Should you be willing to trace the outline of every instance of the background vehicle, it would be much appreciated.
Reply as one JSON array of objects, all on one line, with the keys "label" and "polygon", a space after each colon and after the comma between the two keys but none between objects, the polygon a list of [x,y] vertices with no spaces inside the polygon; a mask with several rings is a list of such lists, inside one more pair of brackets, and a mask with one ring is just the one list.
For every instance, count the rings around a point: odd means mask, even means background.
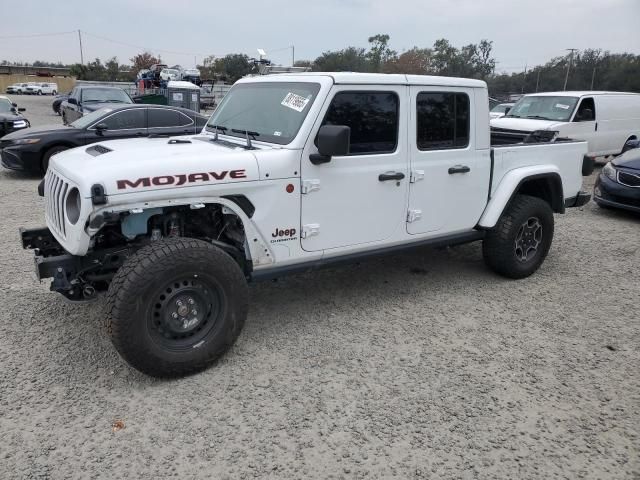
[{"label": "background vehicle", "polygon": [[490,118],[492,119],[496,118],[500,118],[507,114],[509,110],[513,107],[514,103],[501,103],[490,109]]},{"label": "background vehicle", "polygon": [[8,94],[23,94],[26,90],[29,85],[28,83],[17,83],[7,87],[6,92]]},{"label": "background vehicle", "polygon": [[53,83],[37,83],[32,85],[28,85],[23,93],[29,94],[44,95],[56,95],[58,90],[57,84]]},{"label": "background vehicle", "polygon": [[67,100],[71,93],[72,92],[66,92],[68,93],[61,94],[56,96],[56,97],[52,103],[52,109],[56,114],[61,115],[61,106],[62,102]]},{"label": "background vehicle", "polygon": [[587,141],[589,146],[588,156],[596,157],[619,154],[628,140],[640,138],[640,94],[626,93],[584,91],[586,92],[552,92],[527,95],[515,104],[506,116],[491,121],[492,135],[495,142],[501,144],[518,142],[535,130],[559,131],[559,136]]},{"label": "background vehicle", "polygon": [[133,102],[129,95],[120,88],[112,87],[76,86],[71,92],[67,100],[63,101],[60,108],[64,124],[71,123],[86,114],[114,104],[131,104]]},{"label": "background vehicle", "polygon": [[165,68],[160,73],[160,79],[164,81],[177,81],[181,80],[181,73],[179,70],[175,69],[171,69]]},{"label": "background vehicle", "polygon": [[107,304],[109,331],[116,349],[132,366],[152,375],[179,375],[203,369],[221,355],[237,339],[247,314],[247,280],[259,280],[423,245],[453,245],[483,239],[483,256],[489,268],[509,278],[524,278],[541,267],[553,240],[554,214],[588,202],[590,195],[580,191],[587,143],[574,141],[529,143],[491,149],[486,84],[477,80],[409,75],[327,73],[323,74],[287,74],[242,78],[226,95],[200,135],[170,139],[143,139],[108,142],[64,152],[54,156],[42,186],[48,228],[22,231],[23,247],[36,249],[38,278],[53,278],[52,289],[72,300],[85,300],[108,288]]},{"label": "background vehicle", "polygon": [[594,189],[594,200],[600,207],[617,208],[640,213],[640,147],[640,140],[629,141],[629,149],[624,153],[605,165],[598,176]]},{"label": "background vehicle", "polygon": [[200,72],[197,68],[192,69],[185,69],[182,73],[182,80],[192,83],[199,86],[202,84]]},{"label": "background vehicle", "polygon": [[25,108],[18,108],[17,103],[12,103],[10,99],[4,96],[0,96],[0,138],[12,132],[30,127],[29,121],[19,113],[25,111]]},{"label": "background vehicle", "polygon": [[28,171],[34,173],[45,173],[51,157],[64,150],[101,141],[148,136],[173,136],[199,133],[207,122],[208,118],[185,108],[134,104],[132,105],[116,105],[90,113],[72,123],[68,127],[62,126],[41,127],[22,132],[17,132],[0,139],[0,154],[4,168]]}]

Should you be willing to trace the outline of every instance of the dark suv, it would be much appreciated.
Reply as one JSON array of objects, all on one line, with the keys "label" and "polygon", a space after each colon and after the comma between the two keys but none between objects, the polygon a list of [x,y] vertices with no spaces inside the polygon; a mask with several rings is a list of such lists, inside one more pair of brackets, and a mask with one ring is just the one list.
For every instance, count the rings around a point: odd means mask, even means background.
[{"label": "dark suv", "polygon": [[116,104],[130,104],[134,103],[128,94],[120,88],[116,87],[86,86],[76,86],[71,92],[68,99],[61,104],[61,111],[64,124],[68,124],[87,114],[105,107],[112,106]]}]

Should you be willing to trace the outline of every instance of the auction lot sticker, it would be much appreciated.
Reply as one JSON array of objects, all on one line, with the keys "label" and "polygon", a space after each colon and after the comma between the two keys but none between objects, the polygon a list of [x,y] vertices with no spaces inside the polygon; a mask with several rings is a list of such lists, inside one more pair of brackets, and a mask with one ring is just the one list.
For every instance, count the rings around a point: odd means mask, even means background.
[{"label": "auction lot sticker", "polygon": [[309,99],[293,93],[289,92],[286,96],[281,103],[284,106],[295,110],[299,112],[303,111],[309,101]]}]

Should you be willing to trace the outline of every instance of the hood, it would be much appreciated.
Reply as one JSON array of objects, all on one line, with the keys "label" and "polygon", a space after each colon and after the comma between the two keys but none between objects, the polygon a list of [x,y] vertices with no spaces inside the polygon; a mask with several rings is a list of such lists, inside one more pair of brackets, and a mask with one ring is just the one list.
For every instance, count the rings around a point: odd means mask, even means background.
[{"label": "hood", "polygon": [[615,158],[611,163],[617,167],[630,168],[628,169],[640,170],[640,148],[634,148]]},{"label": "hood", "polygon": [[17,131],[9,134],[2,137],[2,140],[13,140],[29,138],[33,138],[40,137],[47,134],[53,134],[58,133],[62,130],[67,130],[73,127],[66,127],[58,125],[47,125],[49,126],[32,127],[28,129]]},{"label": "hood", "polygon": [[556,130],[564,123],[551,120],[529,119],[524,118],[508,117],[503,117],[491,120],[489,125],[493,128],[497,128],[530,132],[538,130]]},{"label": "hood", "polygon": [[213,143],[205,137],[194,136],[190,137],[128,139],[101,142],[64,151],[52,157],[51,167],[78,186],[83,197],[89,197],[91,185],[102,184],[107,195],[113,195],[136,192],[179,188],[226,183],[256,181],[260,179],[258,163],[253,152],[230,143]]},{"label": "hood", "polygon": [[104,103],[90,103],[84,104],[83,102],[82,107],[83,111],[87,112],[91,112],[104,108],[112,108],[117,105],[123,105],[127,103],[123,102],[117,102],[119,103],[111,102],[106,102]]},{"label": "hood", "polygon": [[0,114],[0,122],[7,120],[8,121],[23,120],[26,118],[19,113],[7,112],[3,112],[1,113]]}]

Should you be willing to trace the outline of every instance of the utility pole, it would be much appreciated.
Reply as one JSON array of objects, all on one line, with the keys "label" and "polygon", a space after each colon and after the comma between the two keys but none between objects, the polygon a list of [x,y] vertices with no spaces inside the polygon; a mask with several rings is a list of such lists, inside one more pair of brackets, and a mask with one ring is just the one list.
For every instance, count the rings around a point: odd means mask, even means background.
[{"label": "utility pole", "polygon": [[539,68],[537,73],[536,84],[535,91],[537,94],[538,90],[540,75],[540,70]]},{"label": "utility pole", "polygon": [[570,51],[570,57],[565,78],[564,86],[563,90],[566,91],[567,84],[569,75],[569,72],[572,65],[572,63],[574,52],[578,49],[572,48],[568,48],[570,49],[565,49],[569,51]]},{"label": "utility pole", "polygon": [[592,75],[590,91],[594,89],[594,83],[596,71],[596,67],[594,67],[593,70]]},{"label": "utility pole", "polygon": [[296,65],[295,64],[295,46],[293,45],[291,45],[292,53],[292,66]]},{"label": "utility pole", "polygon": [[526,83],[526,79],[528,64],[525,64],[524,72],[523,76],[523,80],[521,88],[521,93],[524,94],[525,85]]},{"label": "utility pole", "polygon": [[84,65],[83,54],[83,49],[82,42],[81,31],[82,30],[78,29],[78,33],[80,52],[81,60],[81,64]]}]

